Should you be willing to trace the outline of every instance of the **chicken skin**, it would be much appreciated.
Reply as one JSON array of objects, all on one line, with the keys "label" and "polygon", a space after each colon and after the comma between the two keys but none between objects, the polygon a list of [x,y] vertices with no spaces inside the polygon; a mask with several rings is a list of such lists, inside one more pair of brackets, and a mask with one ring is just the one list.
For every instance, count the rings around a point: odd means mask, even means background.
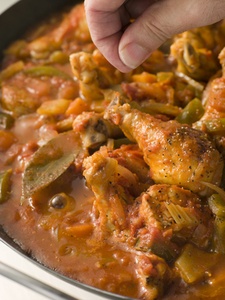
[{"label": "chicken skin", "polygon": [[[128,218],[129,210],[131,215],[133,210],[136,212],[137,206],[133,206],[135,198],[135,193],[139,194],[143,191],[143,187],[149,186],[149,182],[142,182],[144,175],[150,170],[141,157],[141,152],[136,145],[128,145],[126,149],[111,151],[104,146],[102,147],[91,156],[85,159],[84,164],[85,169],[84,174],[88,186],[94,193],[95,197],[93,205],[93,213],[94,231],[95,237],[98,241],[98,245],[102,245],[106,240],[113,245],[116,243],[119,247],[132,254],[135,271],[140,288],[140,298],[152,300],[157,298],[163,294],[166,287],[171,281],[173,276],[166,261],[161,257],[152,252],[140,251],[140,248],[135,246],[137,237],[133,235],[135,223],[132,227]],[[132,160],[137,168],[138,173],[132,172]],[[139,236],[143,236],[140,230]],[[134,215],[131,221],[135,219]]]},{"label": "chicken skin", "polygon": [[136,249],[146,252],[151,252],[163,258],[168,262],[173,261],[180,251],[181,247],[187,242],[195,243],[200,248],[207,248],[212,238],[213,226],[211,212],[208,206],[195,194],[190,191],[175,185],[160,184],[156,184],[149,187],[147,191],[142,193],[129,208],[130,231]]},{"label": "chicken skin", "polygon": [[223,164],[221,156],[209,140],[205,134],[186,125],[182,125],[176,121],[171,121],[165,122],[131,107],[128,103],[121,105],[117,104],[120,102],[120,96],[118,93],[113,102],[109,107],[105,114],[105,118],[118,125],[129,139],[136,142],[144,154],[144,160],[150,167],[151,176],[155,183],[175,184],[186,188],[201,195],[207,195],[211,193],[202,182],[209,182],[216,185],[220,185],[223,168]]},{"label": "chicken skin", "polygon": [[[169,266],[178,256],[184,244],[188,242],[194,243],[197,247],[206,249],[212,238],[213,227],[211,210],[203,203],[199,197],[190,191],[174,185],[158,184],[150,183],[150,187],[145,190],[139,188],[144,186],[142,181],[143,175],[132,171],[131,160],[135,163],[137,168],[144,173],[149,171],[141,157],[141,152],[137,151],[136,145],[126,147],[128,149],[109,151],[106,146],[102,147],[91,156],[84,160],[84,175],[90,189],[94,192],[93,217],[95,238],[100,246],[106,241],[121,248],[126,251],[134,254],[134,264],[137,277],[142,293],[140,297],[152,300],[161,296],[168,285],[176,275],[170,270]],[[135,195],[138,189],[140,194],[136,199]],[[145,186],[149,185],[149,182],[145,182]]]},{"label": "chicken skin", "polygon": [[225,45],[224,33],[225,27],[225,22],[224,21],[208,26],[193,29],[182,33],[174,37],[174,41],[171,47],[171,57],[175,59],[177,63],[177,71],[186,74],[192,78],[201,81],[206,81],[218,71],[220,67],[218,57],[219,52],[222,50]]},{"label": "chicken skin", "polygon": [[202,101],[204,108],[204,114],[200,120],[193,124],[193,127],[209,134],[215,142],[215,143],[222,154],[225,158],[225,139],[224,135],[225,129],[225,47],[220,53],[219,57],[222,68],[222,72],[217,73],[215,77],[210,80],[204,92]]},{"label": "chicken skin", "polygon": [[[126,146],[128,151],[124,151],[123,159],[117,149],[115,155],[109,151],[106,146],[103,146],[91,156],[85,159],[83,164],[84,168],[84,175],[88,185],[94,193],[95,197],[94,206],[96,234],[99,235],[99,239],[110,234],[118,232],[127,228],[127,223],[125,211],[128,204],[133,202],[136,196],[149,186],[149,185],[150,179],[147,175],[149,172],[149,168],[141,157],[141,151],[135,146]],[[134,164],[139,173],[135,173],[133,169]],[[144,177],[145,178],[149,179],[147,182],[142,181]],[[129,151],[130,155],[125,156]]]}]

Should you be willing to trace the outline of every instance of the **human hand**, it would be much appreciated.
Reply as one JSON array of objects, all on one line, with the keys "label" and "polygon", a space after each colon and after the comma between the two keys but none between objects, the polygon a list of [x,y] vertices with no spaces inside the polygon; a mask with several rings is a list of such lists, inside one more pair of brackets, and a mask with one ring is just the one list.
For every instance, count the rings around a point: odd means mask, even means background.
[{"label": "human hand", "polygon": [[[209,25],[221,20],[225,17],[225,0],[85,0],[85,5],[87,20],[90,31],[93,41],[100,51],[110,63],[123,72],[128,72],[138,66],[155,50],[164,42],[175,34],[180,33],[189,29],[202,26]],[[136,20],[131,24],[130,19]]]}]

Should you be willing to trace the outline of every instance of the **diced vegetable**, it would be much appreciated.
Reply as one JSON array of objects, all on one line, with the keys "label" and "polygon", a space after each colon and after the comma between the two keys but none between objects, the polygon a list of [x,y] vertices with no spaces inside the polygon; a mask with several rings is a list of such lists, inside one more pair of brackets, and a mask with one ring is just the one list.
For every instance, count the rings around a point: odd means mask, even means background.
[{"label": "diced vegetable", "polygon": [[21,61],[19,61],[17,62],[13,64],[12,64],[5,69],[0,73],[0,83],[4,80],[8,79],[14,75],[22,70],[23,70],[24,66],[24,63]]},{"label": "diced vegetable", "polygon": [[214,240],[215,250],[220,253],[225,253],[225,202],[219,194],[214,194],[209,198],[208,202],[210,207],[212,211],[215,216],[214,227]]},{"label": "diced vegetable", "polygon": [[0,128],[5,129],[9,129],[13,126],[14,122],[14,118],[10,115],[6,113],[0,112]]},{"label": "diced vegetable", "polygon": [[196,129],[203,130],[210,133],[224,133],[225,131],[225,118],[214,118],[216,119],[206,120],[201,120],[197,122],[196,121],[195,127]]},{"label": "diced vegetable", "polygon": [[52,63],[64,64],[68,62],[69,62],[69,56],[65,53],[61,51],[54,51],[50,56],[50,58],[49,58]]},{"label": "diced vegetable", "polygon": [[183,110],[176,118],[177,121],[183,124],[191,124],[197,121],[203,116],[204,112],[204,110],[201,101],[197,98],[196,98],[189,102]]},{"label": "diced vegetable", "polygon": [[12,132],[3,130],[0,129],[0,151],[5,151],[10,148],[10,147],[15,141],[16,140],[14,134]]},{"label": "diced vegetable", "polygon": [[11,181],[12,169],[10,169],[0,173],[0,204],[3,203],[8,200],[9,195],[10,191]]},{"label": "diced vegetable", "polygon": [[175,73],[177,77],[182,79],[187,83],[198,91],[201,92],[203,92],[204,88],[204,85],[197,81],[185,74],[181,72],[177,72]]},{"label": "diced vegetable", "polygon": [[177,116],[181,111],[182,110],[178,107],[173,105],[168,104],[158,103],[152,100],[149,100],[149,101],[143,104],[142,106],[143,112],[157,114],[155,113],[163,114],[171,116]]},{"label": "diced vegetable", "polygon": [[181,112],[181,108],[173,105],[155,102],[154,100],[149,100],[144,102],[140,105],[138,103],[134,102],[130,103],[131,105],[131,107],[135,108],[143,112],[151,114],[163,114],[171,116],[176,116],[180,114]]},{"label": "diced vegetable", "polygon": [[165,203],[165,205],[172,217],[176,223],[176,224],[181,226],[182,227],[188,227],[197,226],[197,225],[199,222],[199,220],[194,216],[192,211],[188,208],[173,204],[174,203],[168,203],[170,204]]},{"label": "diced vegetable", "polygon": [[210,270],[215,264],[217,261],[219,257],[219,255],[215,253],[208,253],[199,249],[191,244],[187,244],[184,248],[183,251],[178,259],[176,260],[175,265],[184,281],[189,284],[192,284],[200,280],[205,277],[207,277]]},{"label": "diced vegetable", "polygon": [[137,82],[141,82],[150,83],[157,82],[157,80],[156,75],[148,73],[149,72],[144,72],[140,74],[134,74],[132,77],[132,81]]},{"label": "diced vegetable", "polygon": [[89,110],[89,106],[88,103],[79,97],[78,97],[72,102],[71,102],[66,112],[66,115],[71,115],[69,114],[77,115],[81,114],[83,111],[87,111]]},{"label": "diced vegetable", "polygon": [[213,191],[217,192],[223,200],[225,203],[225,191],[223,189],[216,185],[209,182],[201,182],[201,183],[209,188]]},{"label": "diced vegetable", "polygon": [[31,76],[35,76],[39,77],[44,76],[52,77],[55,76],[60,77],[66,80],[72,80],[72,77],[68,74],[52,66],[46,66],[42,65],[44,66],[38,66],[32,67],[28,69],[24,70],[24,73]]},{"label": "diced vegetable", "polygon": [[52,116],[64,114],[68,108],[72,101],[71,100],[63,99],[58,99],[54,100],[51,100],[43,102],[39,108],[37,109],[37,113],[41,115],[45,115]]},{"label": "diced vegetable", "polygon": [[58,132],[63,132],[67,131],[72,130],[74,118],[72,117],[68,117],[68,118],[61,120],[58,122],[57,121],[56,128]]},{"label": "diced vegetable", "polygon": [[164,84],[171,84],[174,80],[174,74],[171,72],[158,72],[157,75],[157,81]]},{"label": "diced vegetable", "polygon": [[64,229],[66,234],[71,235],[69,236],[79,237],[83,237],[87,236],[91,234],[93,230],[93,224],[89,223],[78,223],[80,224],[75,224],[72,226],[68,226]]},{"label": "diced vegetable", "polygon": [[208,199],[208,203],[213,213],[214,214],[218,217],[225,217],[225,203],[223,198],[218,194],[214,194]]}]

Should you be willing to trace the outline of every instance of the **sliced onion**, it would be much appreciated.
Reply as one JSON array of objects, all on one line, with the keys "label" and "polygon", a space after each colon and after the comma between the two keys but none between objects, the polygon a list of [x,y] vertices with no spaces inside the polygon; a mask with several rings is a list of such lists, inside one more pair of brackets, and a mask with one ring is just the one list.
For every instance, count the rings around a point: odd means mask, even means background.
[{"label": "sliced onion", "polygon": [[224,201],[225,201],[225,191],[221,188],[216,185],[213,184],[208,182],[202,182],[200,183],[215,191],[219,194]]}]

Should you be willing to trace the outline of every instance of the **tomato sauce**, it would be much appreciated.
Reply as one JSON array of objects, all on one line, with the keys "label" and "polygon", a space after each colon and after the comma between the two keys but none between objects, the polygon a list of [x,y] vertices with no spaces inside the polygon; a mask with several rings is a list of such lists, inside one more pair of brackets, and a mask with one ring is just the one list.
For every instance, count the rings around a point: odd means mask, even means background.
[{"label": "tomato sauce", "polygon": [[[224,137],[223,127],[212,131],[207,118],[211,114],[210,103],[203,108],[202,99],[207,99],[207,92],[213,85],[204,88],[217,69],[205,79],[202,70],[208,66],[200,66],[193,79],[190,74],[179,72],[176,66],[183,62],[178,56],[176,37],[171,43],[173,58],[159,49],[134,72],[123,74],[111,66],[93,45],[86,22],[83,3],[51,16],[6,49],[0,74],[1,92],[0,125],[0,224],[8,235],[36,260],[56,272],[85,284],[120,295],[146,300],[161,299],[167,300],[180,299],[224,299],[225,248],[223,244],[224,230],[219,225],[224,222],[223,207],[224,189],[223,185]],[[220,45],[225,45],[225,38],[219,34],[225,23],[220,23],[205,29],[196,29],[190,34],[198,46],[199,30],[203,30],[221,39]],[[191,174],[191,180],[183,184],[184,171],[176,168],[181,165],[183,169],[188,166],[187,176]],[[218,51],[217,47],[210,57],[218,68]],[[194,183],[196,174],[213,185],[207,186],[198,181]],[[194,272],[191,263],[195,266],[199,263],[201,272]],[[173,183],[166,181],[172,173]],[[141,129],[133,128],[132,120],[137,120],[135,126]],[[165,166],[156,172],[159,163]],[[126,123],[133,111],[130,124]],[[208,258],[204,261],[200,259],[201,255]],[[155,166],[151,159],[151,154],[155,159]]]}]

